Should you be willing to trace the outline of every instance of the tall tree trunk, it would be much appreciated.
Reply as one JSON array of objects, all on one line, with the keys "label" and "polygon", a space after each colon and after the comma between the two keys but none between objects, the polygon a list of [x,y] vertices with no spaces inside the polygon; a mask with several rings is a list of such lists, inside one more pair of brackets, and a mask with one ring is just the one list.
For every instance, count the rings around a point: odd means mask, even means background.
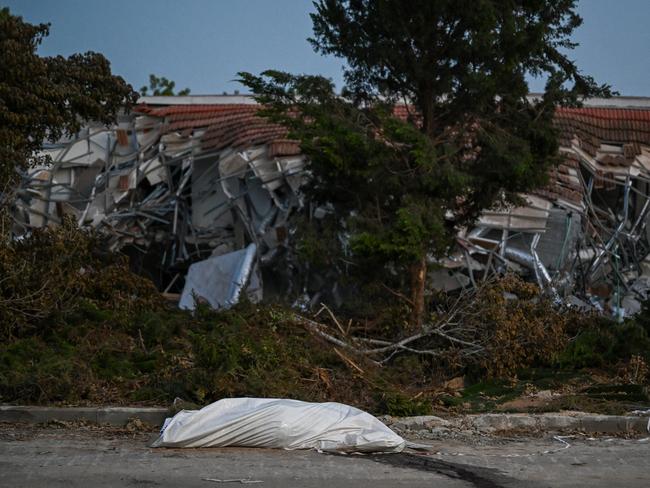
[{"label": "tall tree trunk", "polygon": [[[425,292],[426,272],[427,268],[426,261],[426,252],[418,261],[413,263],[410,268],[412,311],[411,322],[413,327],[420,328],[424,322],[425,312]],[[433,91],[430,85],[421,87],[421,95],[417,104],[423,118],[422,123],[422,130],[430,139],[434,139],[435,120]]]},{"label": "tall tree trunk", "polygon": [[410,268],[412,310],[411,320],[412,326],[419,328],[422,326],[424,320],[425,310],[425,298],[426,264],[426,256],[423,256],[420,260],[412,264]]}]

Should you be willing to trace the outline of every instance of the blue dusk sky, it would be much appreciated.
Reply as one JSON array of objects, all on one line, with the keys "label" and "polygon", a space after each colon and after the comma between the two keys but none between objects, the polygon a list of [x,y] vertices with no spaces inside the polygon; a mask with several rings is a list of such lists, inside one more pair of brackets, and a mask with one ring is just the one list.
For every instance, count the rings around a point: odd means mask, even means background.
[{"label": "blue dusk sky", "polygon": [[[225,91],[244,90],[234,80],[238,71],[260,72],[266,69],[277,69],[297,73],[321,74],[333,79],[339,88],[342,84],[341,69],[343,63],[340,59],[317,55],[306,40],[311,34],[311,21],[308,14],[314,9],[308,0],[59,0],[13,0],[0,3],[31,23],[50,22],[52,31],[39,50],[42,55],[69,55],[75,52],[95,51],[103,53],[111,62],[113,71],[122,76],[137,89],[147,83],[150,72],[174,80],[178,89],[189,87],[193,94],[219,94]],[[585,21],[573,38],[581,45],[571,54],[583,71],[594,76],[598,82],[610,84],[623,95],[650,96],[650,0],[580,0],[578,10]],[[543,86],[541,82],[532,80],[531,91],[539,91]]]}]

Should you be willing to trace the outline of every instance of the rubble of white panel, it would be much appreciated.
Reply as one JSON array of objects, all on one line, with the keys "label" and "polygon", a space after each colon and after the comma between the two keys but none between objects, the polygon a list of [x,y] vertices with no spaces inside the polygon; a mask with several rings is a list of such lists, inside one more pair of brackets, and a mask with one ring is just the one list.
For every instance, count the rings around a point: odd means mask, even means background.
[{"label": "rubble of white panel", "polygon": [[[162,277],[157,284],[161,289],[183,291],[181,305],[191,309],[190,300],[199,299],[218,307],[232,304],[246,287],[250,299],[257,300],[261,297],[261,277],[257,261],[270,258],[287,239],[286,224],[290,214],[300,205],[299,189],[304,179],[305,158],[298,154],[282,155],[275,145],[270,153],[273,140],[253,140],[249,143],[214,151],[204,146],[205,127],[193,127],[191,131],[170,131],[168,119],[139,112],[137,107],[132,114],[123,116],[115,127],[88,126],[71,139],[47,146],[43,152],[52,160],[49,164],[31,169],[24,178],[15,205],[15,235],[24,235],[34,228],[60,223],[65,216],[71,216],[82,226],[94,228],[106,237],[111,250],[135,249],[144,255],[156,252]],[[223,286],[214,279],[201,279],[219,267],[223,268],[219,277],[227,283]],[[243,249],[247,249],[246,269],[242,270],[239,255]]]}]

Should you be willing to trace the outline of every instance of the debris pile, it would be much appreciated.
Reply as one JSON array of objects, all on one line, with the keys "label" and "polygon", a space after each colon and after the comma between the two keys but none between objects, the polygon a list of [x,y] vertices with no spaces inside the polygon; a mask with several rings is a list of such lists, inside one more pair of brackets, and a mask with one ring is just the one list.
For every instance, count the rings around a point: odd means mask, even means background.
[{"label": "debris pile", "polygon": [[650,99],[621,99],[587,101],[584,108],[561,108],[556,112],[555,123],[559,133],[561,164],[551,172],[550,185],[531,194],[523,195],[528,205],[499,211],[485,211],[474,227],[458,234],[456,251],[438,263],[441,267],[434,281],[440,289],[448,291],[469,286],[476,287],[477,280],[508,270],[530,277],[558,301],[575,307],[605,312],[620,318],[638,313],[650,290],[650,248],[647,223],[650,204]]},{"label": "debris pile", "polygon": [[160,274],[152,278],[163,291],[180,291],[187,268],[192,262],[180,306],[194,308],[194,293],[217,308],[235,302],[246,285],[251,298],[261,298],[261,277],[257,265],[270,263],[288,238],[287,221],[292,211],[302,205],[298,190],[303,182],[305,162],[295,141],[286,140],[286,130],[257,117],[258,106],[247,97],[220,96],[216,97],[144,97],[145,102],[121,117],[116,127],[89,125],[73,138],[46,146],[44,153],[51,158],[51,165],[33,168],[25,177],[17,196],[14,233],[20,235],[38,227],[59,223],[65,215],[70,215],[82,226],[91,226],[106,235],[111,251],[134,249],[145,255],[157,257]]},{"label": "debris pile", "polygon": [[[253,299],[260,299],[264,288],[260,268],[277,261],[292,231],[288,219],[304,203],[299,189],[307,177],[305,160],[296,141],[288,140],[285,129],[256,116],[257,106],[251,98],[243,96],[144,97],[131,113],[122,116],[115,127],[89,125],[73,138],[45,147],[44,154],[51,156],[52,164],[34,168],[25,176],[14,209],[14,231],[17,236],[61,220],[66,214],[106,235],[112,250],[138,250],[151,269],[159,270],[154,280],[162,291],[180,293],[180,306],[192,309],[197,297],[215,307],[230,306],[245,292]],[[523,196],[527,205],[503,210],[486,210],[474,227],[459,232],[455,249],[444,259],[436,261],[431,282],[440,290],[451,291],[478,286],[492,275],[512,271],[534,280],[557,301],[581,308],[601,311],[621,318],[638,312],[650,289],[650,247],[647,224],[650,207],[650,100],[620,97],[609,100],[588,100],[584,108],[559,108],[555,120],[559,132],[563,161],[552,173],[550,186]]]}]

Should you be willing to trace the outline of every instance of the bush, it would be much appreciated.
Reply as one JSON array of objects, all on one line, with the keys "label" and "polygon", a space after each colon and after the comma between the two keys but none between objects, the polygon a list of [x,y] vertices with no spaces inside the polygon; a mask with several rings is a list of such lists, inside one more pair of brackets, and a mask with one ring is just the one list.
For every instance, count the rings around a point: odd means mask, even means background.
[{"label": "bush", "polygon": [[[437,301],[439,311],[433,316],[430,327],[434,330],[426,342],[419,341],[416,348],[435,352],[444,360],[447,376],[453,377],[464,373],[475,379],[513,377],[519,369],[539,364],[548,364],[562,351],[568,339],[566,331],[573,318],[572,314],[558,307],[549,299],[541,295],[537,286],[526,282],[514,275],[508,275],[496,281],[484,284],[460,297],[452,295],[439,294]],[[435,330],[444,326],[444,335],[436,335]]]},{"label": "bush", "polygon": [[430,415],[432,412],[432,407],[431,403],[425,399],[418,399],[410,398],[401,393],[388,391],[380,395],[380,400],[381,410],[392,416],[409,416]]},{"label": "bush", "polygon": [[[563,349],[567,340],[566,329],[570,316],[564,311],[560,310],[547,298],[540,296],[538,287],[511,274],[478,296],[477,309],[482,311],[477,318],[483,323],[486,350],[479,364],[485,371],[487,377],[505,378],[514,375],[517,370],[538,363],[548,363]],[[518,299],[505,298],[514,294]]]},{"label": "bush", "polygon": [[95,306],[98,311],[109,310],[120,312],[121,316],[113,315],[117,320],[124,319],[141,310],[159,304],[161,300],[158,292],[150,281],[130,272],[126,257],[101,252],[101,241],[92,233],[80,230],[72,219],[64,219],[63,225],[34,230],[29,236],[19,240],[4,240],[0,242],[0,339],[23,336],[31,331],[51,327],[56,323],[65,322],[70,315],[78,312],[81,307]]},{"label": "bush", "polygon": [[629,362],[633,356],[637,356],[646,362],[650,362],[650,337],[645,317],[636,318],[630,319],[621,324],[609,319],[597,317],[582,321],[582,326],[563,352],[558,357],[558,364],[563,367],[578,369],[578,368],[615,366],[622,362]]},{"label": "bush", "polygon": [[215,311],[201,305],[195,314],[159,305],[125,317],[120,311],[103,310],[87,300],[64,320],[46,328],[25,331],[24,336],[0,343],[0,402],[38,403],[61,402],[68,404],[169,404],[177,397],[202,405],[225,397],[240,396],[282,397],[313,401],[339,401],[378,413],[421,412],[430,411],[430,399],[423,397],[410,401],[414,395],[412,387],[402,380],[413,373],[411,362],[404,371],[377,367],[358,358],[353,358],[365,370],[362,374],[350,367],[330,346],[308,332],[293,320],[293,311],[275,306],[264,306],[242,303],[229,310]]},{"label": "bush", "polygon": [[61,226],[36,230],[23,240],[0,242],[0,401],[28,403],[60,402],[81,404],[168,403],[179,397],[201,404],[229,396],[287,397],[313,401],[342,401],[375,411],[398,408],[380,398],[385,391],[392,398],[409,398],[409,388],[382,378],[382,369],[357,359],[367,373],[355,371],[331,348],[294,321],[292,311],[274,306],[255,306],[245,302],[227,311],[215,311],[200,305],[194,314],[167,306],[151,282],[131,272],[124,257],[103,252],[100,239],[92,233],[79,230],[73,220],[65,220]]}]

